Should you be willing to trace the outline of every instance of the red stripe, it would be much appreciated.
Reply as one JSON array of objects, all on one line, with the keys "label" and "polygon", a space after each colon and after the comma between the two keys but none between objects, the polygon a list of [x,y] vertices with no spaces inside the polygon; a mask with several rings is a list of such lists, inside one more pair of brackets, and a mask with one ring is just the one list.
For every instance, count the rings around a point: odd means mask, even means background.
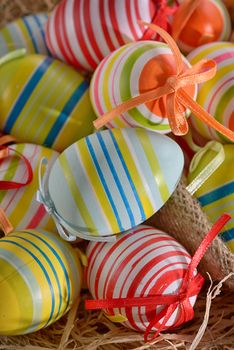
[{"label": "red stripe", "polygon": [[55,30],[54,30],[57,43],[61,52],[63,56],[65,61],[70,63],[70,59],[68,55],[67,54],[66,48],[64,46],[63,40],[61,36],[61,31],[62,21],[61,21],[63,14],[62,9],[63,11],[63,7],[61,6],[62,4],[64,7],[65,1],[64,3],[63,1],[60,6],[57,7],[56,12],[54,17],[55,19],[54,26],[55,24]]},{"label": "red stripe", "polygon": [[122,37],[119,26],[117,21],[115,8],[115,4],[116,2],[112,0],[109,0],[109,12],[112,25],[114,31],[118,42],[119,44],[119,46],[121,46],[125,44],[125,42]]},{"label": "red stripe", "polygon": [[91,55],[85,42],[84,37],[82,31],[82,27],[80,19],[80,17],[82,14],[81,1],[74,1],[74,10],[73,8],[74,13],[80,14],[80,16],[77,16],[77,17],[74,23],[75,27],[76,35],[82,51],[86,59],[90,66],[94,69],[96,68],[97,64]]},{"label": "red stripe", "polygon": [[[175,262],[175,263],[168,265],[165,266],[156,272],[150,279],[144,287],[141,294],[145,296],[146,291],[151,282],[157,277],[157,275],[170,266],[180,265],[180,269],[172,270],[174,271],[169,271],[165,273],[158,279],[156,284],[154,284],[152,288],[148,291],[147,295],[154,295],[159,294],[158,289],[158,284],[161,288],[160,291],[160,295],[162,295],[165,289],[176,280],[180,279],[180,275],[178,277],[178,272],[182,272],[182,276],[181,277],[183,277],[188,268],[188,264],[179,262]],[[146,309],[146,313],[152,312],[152,308],[147,307],[149,308]],[[165,285],[165,288],[162,287],[164,283],[164,279],[165,280],[167,281],[167,285]],[[140,315],[139,315],[141,319],[143,325],[147,327],[144,322]],[[155,309],[155,313],[154,317],[156,314],[156,308],[154,304],[153,309],[154,311]],[[185,269],[181,269],[181,265],[185,265]],[[170,275],[166,278],[167,274]],[[174,278],[172,280],[171,276],[172,277]],[[148,321],[150,321],[149,318]],[[140,307],[139,310],[140,312]]]},{"label": "red stripe", "polygon": [[[135,0],[134,2],[134,6],[136,14],[136,16],[137,20],[141,20],[142,19],[142,15],[141,17],[138,3],[138,0]],[[141,30],[142,34],[142,36],[145,30],[143,26],[139,25],[140,30]],[[141,37],[136,38],[139,40],[140,38]]]},{"label": "red stripe", "polygon": [[135,30],[135,29],[132,18],[133,12],[132,14],[131,5],[132,2],[128,1],[125,2],[126,12],[127,16],[130,29],[131,29],[132,35],[135,41],[136,40],[138,39],[138,36]]},{"label": "red stripe", "polygon": [[[117,278],[125,267],[129,264],[134,257],[145,248],[153,244],[154,243],[161,242],[163,237],[155,237],[155,232],[148,236],[154,236],[154,238],[143,243],[137,246],[136,249],[132,250],[124,260],[119,264],[114,265],[116,266],[116,267],[111,279],[110,280],[108,284],[108,289],[105,295],[104,296],[106,299],[113,298],[113,294],[117,280]],[[128,248],[130,248],[133,244],[137,243],[141,240],[142,240],[146,238],[144,236],[139,239],[131,244]],[[170,237],[166,237],[162,240],[170,240]],[[122,253],[121,251],[120,256],[121,258]],[[125,283],[125,282],[126,281],[122,282]]]},{"label": "red stripe", "polygon": [[100,62],[103,58],[104,57],[97,44],[93,30],[92,23],[94,20],[95,19],[91,19],[90,5],[90,1],[85,0],[84,3],[84,10],[86,27],[88,36],[91,44]]},{"label": "red stripe", "polygon": [[[162,261],[162,260],[177,256],[184,256],[184,253],[183,253],[179,251],[170,251],[172,252],[165,253],[162,255],[157,256],[148,263],[147,264],[143,266],[142,270],[136,275],[127,293],[126,297],[132,297],[137,296],[136,294],[136,290],[143,279],[149,271],[154,270],[156,264]],[[170,281],[167,277],[167,274],[164,274],[156,283],[155,286],[156,294],[162,294],[162,289],[168,287]],[[136,326],[132,313],[132,309],[126,309],[126,316],[128,320],[132,326],[137,327]],[[170,267],[169,263],[166,267]],[[167,273],[171,275],[171,271]],[[150,307],[150,311],[152,312],[152,310]],[[114,296],[109,296],[112,297]]]},{"label": "red stripe", "polygon": [[[67,23],[66,12],[66,7],[64,6],[61,16],[61,27],[64,38],[65,43],[69,52],[71,56],[71,59],[69,59],[69,62],[73,65],[79,69],[83,70],[87,70],[78,60],[75,55],[72,49],[71,44],[69,40],[67,27],[69,27],[69,23]],[[74,13],[72,18],[71,21],[76,21],[76,13]],[[65,1],[64,4],[65,6]]]},{"label": "red stripe", "polygon": [[37,225],[38,227],[43,218],[46,214],[46,210],[45,210],[43,205],[40,205],[34,216],[33,216],[31,220],[27,226],[26,229],[33,229],[37,227]]},{"label": "red stripe", "polygon": [[[131,237],[137,233],[142,231],[143,230],[148,230],[146,229],[139,228],[141,229],[137,230],[125,235],[113,245],[111,246],[110,247],[105,256],[102,256],[102,262],[96,274],[95,283],[95,298],[97,298],[99,297],[98,292],[98,287],[99,279],[103,269],[107,262],[107,261],[116,249],[124,242],[130,237]],[[105,285],[107,282],[107,278],[105,281]],[[113,264],[114,265],[116,264],[116,260]],[[112,269],[113,268],[110,268],[110,273]],[[151,228],[147,229],[150,230]],[[121,253],[122,255],[122,252]]]},{"label": "red stripe", "polygon": [[[88,264],[87,281],[86,281],[89,288],[91,285],[90,277],[95,263],[97,258],[99,255],[105,243],[97,243],[91,253],[89,257],[88,258]],[[96,250],[97,252],[95,259],[93,261],[92,260],[93,256],[95,252]],[[91,260],[92,262],[91,264]]]},{"label": "red stripe", "polygon": [[[131,252],[119,266],[117,262],[128,249],[131,249],[132,246],[137,243],[140,244],[140,241],[145,239],[145,236],[143,236],[131,243],[122,250],[111,266],[107,275],[105,278],[105,286],[103,290],[103,298],[106,298],[106,294],[108,294],[109,293],[105,291],[109,288],[109,284],[113,283],[113,279],[116,279],[116,275],[119,275],[125,267],[132,259],[138,253],[143,249],[148,247],[149,246],[162,240],[163,238],[161,237],[156,239],[155,237],[155,233],[154,233],[147,235],[147,239],[149,236],[149,238],[153,236],[153,239],[150,239],[146,242],[137,247],[136,249],[131,251]],[[113,272],[112,278],[110,280],[110,276]],[[165,236],[164,240],[170,239],[166,237]],[[115,265],[116,266],[118,267],[114,270]],[[124,284],[126,280],[128,276],[127,276],[124,282],[123,282]],[[132,265],[132,268],[134,268],[134,265]],[[121,291],[122,293],[122,289],[121,287]]]},{"label": "red stripe", "polygon": [[[165,272],[161,278],[160,279],[156,281],[153,288],[149,291],[148,295],[153,295],[158,294],[163,295],[165,291],[166,288],[171,284],[177,280],[182,280],[186,273],[187,269],[179,268],[178,269],[171,271]],[[146,307],[145,312],[148,322],[151,322],[152,320],[160,311],[156,311],[156,307],[154,305],[154,308],[148,307]],[[178,292],[180,289],[181,283],[179,284],[178,282]],[[173,326],[174,327],[177,325],[177,321]],[[167,284],[164,284],[165,279],[167,282]],[[172,264],[175,265],[177,264]]]},{"label": "red stripe", "polygon": [[100,0],[99,11],[100,21],[101,19],[101,24],[104,36],[106,40],[106,42],[110,50],[110,52],[114,51],[116,48],[113,43],[108,31],[108,27],[106,21],[104,9],[104,1],[106,0]]}]

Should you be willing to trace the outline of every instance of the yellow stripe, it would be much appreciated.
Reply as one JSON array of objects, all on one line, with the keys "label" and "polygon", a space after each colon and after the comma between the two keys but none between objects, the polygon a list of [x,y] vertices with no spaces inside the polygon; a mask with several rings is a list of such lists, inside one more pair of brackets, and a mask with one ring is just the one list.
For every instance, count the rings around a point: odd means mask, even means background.
[{"label": "yellow stripe", "polygon": [[225,242],[226,246],[229,248],[232,253],[234,253],[234,240],[232,240],[228,242]]},{"label": "yellow stripe", "polygon": [[22,20],[18,20],[17,22],[17,26],[18,26],[21,32],[25,43],[27,47],[29,52],[35,52],[35,49],[32,42],[31,38],[23,21]]},{"label": "yellow stripe", "polygon": [[17,49],[17,48],[14,41],[12,36],[10,32],[8,27],[6,25],[0,32],[0,34],[3,38],[5,42],[8,49],[13,50]]},{"label": "yellow stripe", "polygon": [[142,180],[134,161],[128,147],[123,135],[119,133],[117,129],[112,129],[113,134],[115,135],[115,139],[117,140],[120,150],[128,169],[130,173],[130,174],[134,176],[134,184],[136,188],[141,190],[137,191],[139,197],[143,207],[146,217],[151,216],[154,211],[154,209],[150,200],[143,184],[142,185]]},{"label": "yellow stripe", "polygon": [[[118,59],[119,57],[125,49],[125,47],[121,48],[123,49],[120,49],[114,54],[110,60],[108,60],[108,65],[107,65],[105,70],[104,71],[103,82],[102,87],[103,85],[103,92],[102,96],[105,103],[105,104],[107,111],[111,111],[113,108],[113,104],[111,103],[109,89],[110,91],[109,85],[108,83],[110,79],[110,75],[114,65]],[[123,128],[121,127],[126,127],[126,125],[121,118],[115,118],[114,121],[116,127]]]},{"label": "yellow stripe", "polygon": [[[32,181],[29,186],[24,187],[22,196],[18,202],[14,209],[9,216],[10,221],[14,222],[16,226],[17,225],[24,219],[25,213],[29,210],[32,203],[35,199],[35,196],[38,183],[39,160],[41,156],[40,148],[38,146],[37,148],[37,152],[34,145],[32,156],[29,158],[31,165],[33,160],[37,165],[33,170],[34,175]],[[26,173],[24,181],[28,177]]]},{"label": "yellow stripe", "polygon": [[[77,81],[73,78],[75,73],[65,74],[67,80],[68,78],[70,85],[66,93],[61,95],[61,91],[63,82],[56,84],[56,79],[58,72],[54,70],[60,69],[60,74],[67,73],[67,67],[65,66],[61,67],[60,63],[55,61],[49,68],[46,73],[37,85],[21,112],[20,117],[16,121],[13,128],[13,132],[17,132],[20,134],[24,134],[27,130],[30,131],[30,137],[33,137],[37,139],[37,143],[42,143],[47,135],[70,96],[73,92]],[[41,124],[46,120],[38,136],[37,134]],[[52,89],[53,92],[46,103],[46,99]],[[58,95],[61,98],[58,100]]]},{"label": "yellow stripe", "polygon": [[93,121],[97,118],[92,108],[88,91],[82,96],[79,102],[73,110],[69,117],[69,122],[67,121],[56,139],[55,143],[53,144],[53,148],[57,150],[63,150],[67,148],[72,143],[86,136],[87,135],[92,134],[95,130],[93,125]]},{"label": "yellow stripe", "polygon": [[206,57],[210,54],[214,52],[223,48],[228,49],[226,48],[230,47],[231,43],[216,43],[205,49],[202,49],[201,52],[196,55],[191,59],[189,59],[190,63],[193,64],[197,63],[198,62],[205,57]]},{"label": "yellow stripe", "polygon": [[96,227],[89,212],[87,207],[77,186],[75,177],[72,173],[69,162],[68,161],[65,154],[63,154],[59,157],[59,161],[61,165],[62,169],[72,196],[83,219],[87,227],[88,228],[92,228],[92,232],[89,232],[93,235],[98,235]]},{"label": "yellow stripe", "polygon": [[101,206],[109,224],[111,226],[112,232],[117,232],[121,231],[119,226],[115,215],[105,191],[104,191],[102,183],[100,180],[95,167],[93,164],[93,161],[87,148],[84,142],[80,142],[76,144],[84,167],[89,177],[89,180],[92,186],[100,205]]},{"label": "yellow stripe", "polygon": [[[152,145],[150,139],[143,129],[138,129],[137,127],[136,132],[139,136],[139,140],[145,152],[145,154],[148,160],[148,162],[153,174],[155,175],[155,179],[162,199],[165,203],[170,196],[170,195],[167,184],[166,183],[156,155],[155,153]],[[143,131],[144,132],[144,136],[142,139],[141,135]]]}]

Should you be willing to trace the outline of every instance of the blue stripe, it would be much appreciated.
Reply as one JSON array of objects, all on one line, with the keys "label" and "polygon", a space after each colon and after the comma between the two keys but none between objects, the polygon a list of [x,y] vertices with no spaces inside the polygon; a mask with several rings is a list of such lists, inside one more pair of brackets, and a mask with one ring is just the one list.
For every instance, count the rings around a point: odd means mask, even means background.
[{"label": "blue stripe", "polygon": [[26,27],[28,32],[33,44],[35,52],[37,52],[38,54],[39,50],[36,42],[32,31],[30,27],[30,25],[27,21],[27,17],[22,17],[22,21],[23,21]]},{"label": "blue stripe", "polygon": [[105,190],[107,196],[114,212],[114,213],[120,229],[120,231],[124,231],[119,215],[113,199],[107,185],[103,174],[96,157],[95,152],[89,139],[89,137],[86,137],[86,141],[89,151],[94,163],[100,179]]},{"label": "blue stripe", "polygon": [[234,240],[234,228],[227,230],[223,232],[221,232],[220,236],[224,242],[228,242],[229,241]]},{"label": "blue stripe", "polygon": [[57,119],[51,129],[44,142],[44,145],[51,147],[53,144],[59,133],[63,127],[70,115],[73,110],[76,106],[79,101],[87,90],[89,86],[89,84],[85,79],[77,88],[67,102]]},{"label": "blue stripe", "polygon": [[[16,237],[14,238],[20,239],[30,244],[36,249],[40,252],[47,262],[51,268],[54,274],[57,284],[59,291],[59,306],[58,311],[55,317],[56,320],[60,312],[62,303],[62,293],[60,284],[58,276],[56,271],[53,265],[49,259],[43,251],[35,244],[29,240],[23,237],[18,236],[14,235],[11,235],[11,237]],[[27,232],[22,231],[25,233]]]},{"label": "blue stripe", "polygon": [[21,94],[15,102],[14,106],[8,117],[8,118],[4,127],[4,131],[7,133],[10,133],[12,128],[13,128],[14,124],[28,100],[34,91],[35,88],[53,61],[52,59],[47,57],[43,61],[33,74],[25,86],[21,93]]},{"label": "blue stripe", "polygon": [[[42,17],[43,16],[43,19],[45,22],[43,22],[43,27],[42,24],[39,19],[37,15],[34,16],[31,16],[31,18],[35,21],[39,28],[42,36],[45,47],[47,50],[47,55],[50,56],[51,56],[51,54],[46,44],[45,33],[45,27],[44,29],[45,24],[46,24],[46,20],[48,20],[48,15],[44,15],[40,15],[41,19]],[[40,53],[39,50],[38,52]]]},{"label": "blue stripe", "polygon": [[204,206],[210,204],[231,194],[234,193],[234,182],[230,182],[230,183],[224,185],[198,198],[198,199],[203,207]]},{"label": "blue stripe", "polygon": [[131,208],[128,201],[123,188],[117,174],[113,163],[109,154],[106,146],[102,137],[101,133],[96,133],[98,139],[101,146],[103,152],[105,156],[110,169],[114,178],[116,184],[118,188],[119,192],[121,196],[128,214],[132,227],[136,226],[134,216],[132,212]]},{"label": "blue stripe", "polygon": [[127,166],[123,157],[120,149],[113,134],[111,130],[109,130],[110,134],[111,137],[114,144],[120,160],[125,171],[126,175],[128,179],[136,200],[138,204],[139,209],[141,213],[141,218],[143,221],[146,220],[146,216],[140,199],[138,195],[138,193],[135,186],[130,174]]},{"label": "blue stripe", "polygon": [[67,308],[70,302],[71,293],[71,289],[70,280],[65,266],[62,260],[56,251],[46,240],[31,232],[26,231],[22,231],[25,233],[29,235],[33,236],[41,241],[46,245],[56,258],[59,262],[61,266],[64,273],[67,285],[67,293],[68,293],[67,297],[67,301],[66,308]]},{"label": "blue stripe", "polygon": [[55,304],[54,291],[51,284],[48,273],[47,272],[45,268],[41,263],[37,257],[26,248],[19,244],[19,243],[5,239],[1,239],[1,242],[5,242],[11,244],[12,244],[22,249],[28,253],[38,264],[42,270],[45,276],[49,286],[51,293],[52,299],[52,303],[50,315],[45,327],[48,325],[52,318],[54,311]]}]

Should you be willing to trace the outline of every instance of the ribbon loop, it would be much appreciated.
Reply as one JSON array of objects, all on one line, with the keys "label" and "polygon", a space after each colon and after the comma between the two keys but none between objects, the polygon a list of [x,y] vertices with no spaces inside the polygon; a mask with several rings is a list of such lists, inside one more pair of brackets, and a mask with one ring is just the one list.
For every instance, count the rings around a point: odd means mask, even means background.
[{"label": "ribbon loop", "polygon": [[164,85],[143,93],[136,97],[129,99],[105,114],[93,122],[94,126],[99,129],[114,118],[131,109],[148,102],[157,100],[162,97],[166,96],[166,104],[167,116],[172,132],[176,135],[185,135],[188,131],[188,125],[185,119],[184,110],[188,108],[195,115],[205,123],[215,129],[234,142],[234,132],[222,125],[215,119],[196,102],[193,99],[186,91],[186,87],[204,82],[214,77],[217,70],[217,66],[215,60],[202,60],[192,67],[185,69],[181,53],[173,38],[161,28],[156,25],[147,23],[140,21],[142,24],[147,26],[159,34],[166,42],[169,46],[174,56],[176,67],[176,75],[168,76],[168,77]]}]

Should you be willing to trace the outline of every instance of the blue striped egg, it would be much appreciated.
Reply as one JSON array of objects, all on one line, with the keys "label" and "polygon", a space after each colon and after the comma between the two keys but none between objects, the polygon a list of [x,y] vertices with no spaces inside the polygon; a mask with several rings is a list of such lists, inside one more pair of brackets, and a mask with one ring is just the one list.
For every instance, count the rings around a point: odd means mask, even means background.
[{"label": "blue striped egg", "polygon": [[8,61],[0,66],[0,103],[1,109],[0,128],[4,133],[16,136],[18,140],[47,146],[61,152],[79,139],[93,132],[93,121],[96,117],[92,108],[89,96],[89,82],[83,78],[80,74],[71,67],[55,59],[41,55],[35,54],[15,58],[16,53],[7,54]]},{"label": "blue striped egg", "polygon": [[60,222],[71,234],[92,240],[108,239],[108,237],[136,226],[147,219],[163,206],[175,189],[180,178],[184,163],[183,154],[179,146],[169,138],[141,128],[125,128],[121,129],[111,129],[95,133],[80,140],[64,151],[57,159],[51,169],[48,181],[48,189],[50,200],[53,204],[54,209],[60,218]]},{"label": "blue striped egg", "polygon": [[9,23],[0,30],[0,57],[11,51],[20,48],[26,48],[28,53],[38,53],[46,55],[50,55],[49,51],[46,45],[45,38],[45,26],[49,16],[45,13],[41,13],[22,17],[13,22]]},{"label": "blue striped egg", "polygon": [[55,234],[36,229],[38,230],[32,230],[16,231],[5,237],[0,240],[0,335],[15,335],[31,333],[47,326],[54,322],[67,312],[79,296],[81,287],[83,274],[80,262],[77,253],[74,248]]}]

